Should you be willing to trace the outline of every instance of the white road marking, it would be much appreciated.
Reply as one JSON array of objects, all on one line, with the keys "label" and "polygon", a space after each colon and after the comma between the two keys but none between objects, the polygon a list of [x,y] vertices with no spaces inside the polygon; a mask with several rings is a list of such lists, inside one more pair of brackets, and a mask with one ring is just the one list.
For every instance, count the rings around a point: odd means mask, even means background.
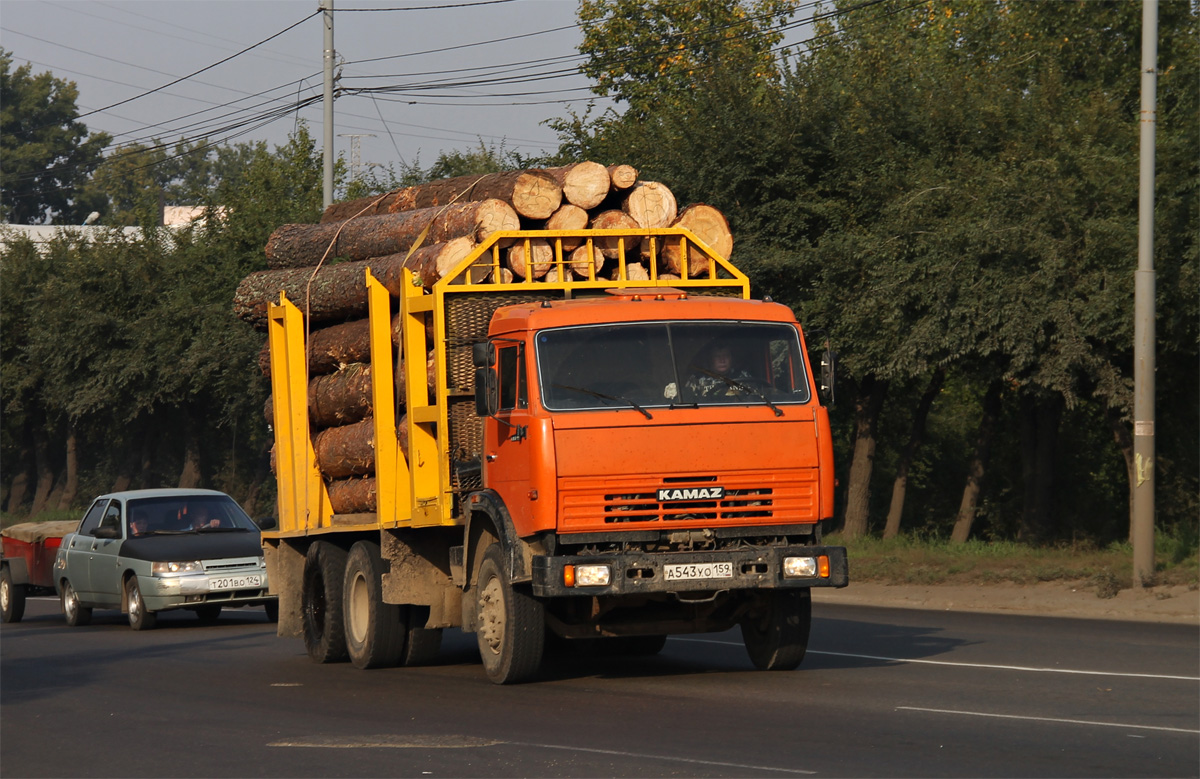
[{"label": "white road marking", "polygon": [[915,707],[899,706],[896,710],[916,711],[921,712],[1019,720],[1097,726],[1194,734],[1200,734],[1200,730],[1120,723],[1043,717],[1001,714]]},{"label": "white road marking", "polygon": [[[971,663],[904,658],[848,653],[808,650],[808,654],[844,657],[902,663],[934,665],[943,666],[1031,672],[1155,679],[1189,681],[1200,681],[1200,677],[1192,676],[1100,671],[1038,667]],[[703,639],[673,638],[671,640],[699,643],[716,644],[741,647],[741,643]]]},{"label": "white road marking", "polygon": [[505,745],[550,750],[557,750],[659,761],[714,766],[735,769],[739,771],[758,771],[802,775],[813,775],[815,771],[687,758],[667,755],[642,753],[564,745],[496,740],[457,735],[383,735],[348,737],[320,736],[304,737],[267,743],[268,747],[347,749],[364,748],[431,749],[460,748],[473,748]]}]

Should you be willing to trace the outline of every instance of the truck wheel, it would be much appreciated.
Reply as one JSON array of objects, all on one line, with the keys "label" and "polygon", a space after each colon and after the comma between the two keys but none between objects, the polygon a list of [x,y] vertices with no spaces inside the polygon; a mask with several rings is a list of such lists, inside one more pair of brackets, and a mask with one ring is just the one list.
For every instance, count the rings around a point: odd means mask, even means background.
[{"label": "truck wheel", "polygon": [[423,627],[428,622],[429,606],[407,606],[407,633],[404,652],[401,664],[407,666],[427,665],[436,659],[440,652],[443,630]]},{"label": "truck wheel", "polygon": [[761,596],[756,606],[741,624],[743,639],[750,658],[759,670],[792,670],[799,666],[806,653],[811,623],[811,592],[807,589],[791,590],[768,590]]},{"label": "truck wheel", "polygon": [[326,541],[316,541],[308,549],[303,572],[302,593],[303,634],[306,650],[313,661],[320,663],[340,662],[348,659],[343,620],[343,584],[347,556],[344,550]]},{"label": "truck wheel", "polygon": [[13,583],[10,570],[6,565],[0,572],[0,607],[3,623],[13,623],[20,622],[24,614],[26,602],[26,586]]},{"label": "truck wheel", "polygon": [[64,580],[61,585],[61,607],[66,623],[73,627],[85,626],[91,623],[92,609],[81,605],[78,595],[68,580]]},{"label": "truck wheel", "polygon": [[499,544],[492,544],[484,554],[477,583],[477,639],[485,671],[489,679],[496,684],[511,684],[526,681],[535,676],[541,663],[544,647],[544,614],[542,604],[526,593],[515,590],[509,580],[502,550]]},{"label": "truck wheel", "polygon": [[142,597],[136,576],[131,576],[126,582],[126,600],[129,625],[135,630],[148,630],[154,628],[157,622],[157,613],[148,611]]},{"label": "truck wheel", "polygon": [[343,591],[344,634],[349,658],[354,667],[363,669],[395,666],[401,661],[407,625],[404,619],[407,611],[403,606],[383,603],[381,576],[383,567],[378,544],[360,540],[352,546],[345,568]]}]

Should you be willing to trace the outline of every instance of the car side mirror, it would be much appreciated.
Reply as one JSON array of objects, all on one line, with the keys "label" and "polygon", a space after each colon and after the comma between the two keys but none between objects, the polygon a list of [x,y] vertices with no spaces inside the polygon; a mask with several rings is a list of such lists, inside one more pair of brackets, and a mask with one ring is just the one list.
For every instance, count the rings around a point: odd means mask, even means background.
[{"label": "car side mirror", "polygon": [[833,406],[835,402],[835,392],[837,353],[827,348],[821,355],[819,383],[819,394],[824,404],[828,406]]},{"label": "car side mirror", "polygon": [[105,539],[116,539],[120,538],[120,531],[117,527],[109,526],[97,527],[93,534],[94,538]]}]

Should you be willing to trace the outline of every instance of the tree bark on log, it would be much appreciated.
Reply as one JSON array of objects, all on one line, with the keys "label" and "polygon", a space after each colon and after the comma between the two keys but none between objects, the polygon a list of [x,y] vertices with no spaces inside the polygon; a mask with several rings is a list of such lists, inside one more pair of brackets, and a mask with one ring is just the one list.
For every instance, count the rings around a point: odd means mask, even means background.
[{"label": "tree bark on log", "polygon": [[[622,211],[614,209],[597,214],[592,220],[591,229],[611,229],[636,230],[640,227],[634,219]],[[619,252],[619,238],[597,238],[592,242],[607,259],[617,259]],[[625,253],[627,260],[637,257],[636,250],[640,244],[641,239],[637,236],[625,237]]]},{"label": "tree bark on log", "polygon": [[909,438],[898,464],[894,482],[891,501],[883,535],[884,539],[894,538],[899,534],[909,474],[911,467],[924,436],[927,418],[934,401],[941,390],[945,377],[945,370],[939,367],[934,373],[925,391],[920,399],[913,419]]},{"label": "tree bark on log", "polygon": [[637,169],[632,166],[625,164],[609,165],[608,170],[612,189],[620,191],[628,190],[636,184],[639,173]]},{"label": "tree bark on log", "polygon": [[[568,202],[562,206],[546,221],[545,230],[584,230],[588,225],[589,217],[585,210]],[[583,243],[583,239],[565,239],[561,239],[563,252],[571,252]]]},{"label": "tree bark on log", "polygon": [[846,538],[851,539],[863,536],[868,532],[869,516],[870,483],[877,442],[878,421],[886,396],[888,382],[868,375],[860,385],[855,400],[855,428],[856,432],[847,489],[847,496],[843,532]]},{"label": "tree bark on log", "polygon": [[443,243],[464,236],[480,242],[497,230],[517,230],[520,226],[519,216],[512,206],[500,200],[489,199],[476,202],[458,203],[442,208],[430,208],[314,225],[308,224],[283,225],[274,231],[266,246],[268,268],[298,268],[315,266],[325,257],[340,257],[354,261],[407,252],[422,233],[429,228],[423,244]]},{"label": "tree bark on log", "polygon": [[607,168],[595,162],[586,161],[556,168],[549,168],[545,171],[554,177],[561,187],[563,195],[567,202],[586,210],[594,208],[601,204],[608,195],[611,187],[611,179]]},{"label": "tree bark on log", "polygon": [[477,246],[472,238],[464,236],[440,243],[423,246],[414,251],[405,261],[406,253],[398,253],[372,259],[368,263],[377,279],[394,295],[400,296],[403,283],[401,268],[408,268],[414,271],[420,279],[423,286],[430,287],[456,267]]},{"label": "tree bark on log", "polygon": [[319,222],[323,224],[368,216],[376,216],[391,213],[390,208],[400,190],[395,190],[381,195],[373,195],[332,204],[323,212]]},{"label": "tree bark on log", "polygon": [[372,512],[376,510],[377,483],[374,477],[333,480],[327,484],[332,509],[335,514],[346,514]]},{"label": "tree bark on log", "polygon": [[676,199],[668,187],[658,182],[640,182],[632,188],[622,204],[622,210],[631,216],[641,228],[662,228],[670,226],[676,219],[678,215]]},{"label": "tree bark on log", "polygon": [[451,203],[473,202],[494,199],[507,203],[521,216],[536,220],[545,220],[562,204],[563,189],[555,176],[539,168],[479,175],[469,175],[433,181],[400,190],[388,205],[388,212],[393,213],[438,207]]},{"label": "tree bark on log", "polygon": [[507,250],[506,262],[509,269],[517,276],[524,278],[543,278],[553,265],[554,251],[549,242],[543,239],[532,239],[528,241],[530,257],[526,258],[526,241],[519,241]]},{"label": "tree bark on log", "polygon": [[319,470],[326,478],[337,479],[374,473],[375,461],[373,418],[369,417],[355,423],[329,428],[316,434],[312,440]]},{"label": "tree bark on log", "polygon": [[974,453],[968,469],[968,476],[951,536],[951,542],[960,544],[968,541],[977,510],[990,453],[990,449],[1001,408],[1001,385],[997,382],[990,386],[983,400],[981,419],[976,438]]},{"label": "tree bark on log", "polygon": [[[733,237],[727,220],[717,208],[703,204],[694,204],[685,208],[670,226],[687,228],[725,260],[729,258],[733,247]],[[709,268],[708,256],[689,244],[688,251],[688,276],[707,274]],[[683,264],[677,241],[667,241],[662,250],[663,261],[671,272],[681,274]]]},{"label": "tree bark on log", "polygon": [[366,315],[367,301],[364,270],[369,266],[367,262],[347,262],[323,267],[314,275],[313,268],[282,269],[253,272],[243,279],[234,294],[234,315],[258,328],[266,325],[269,304],[278,303],[280,291],[285,293],[290,301],[314,323],[359,318]]},{"label": "tree bark on log", "polygon": [[[332,374],[316,377],[310,381],[308,391],[308,407],[310,423],[313,427],[322,428],[349,425],[373,414],[371,383],[371,365],[356,363]],[[402,378],[404,372],[397,372],[397,377]]]}]

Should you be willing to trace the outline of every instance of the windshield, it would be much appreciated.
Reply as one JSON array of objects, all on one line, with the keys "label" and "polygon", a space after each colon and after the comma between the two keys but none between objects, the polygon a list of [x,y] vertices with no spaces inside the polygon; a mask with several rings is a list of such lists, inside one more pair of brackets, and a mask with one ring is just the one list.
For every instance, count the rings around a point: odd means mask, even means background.
[{"label": "windshield", "polygon": [[810,395],[796,328],[786,324],[750,322],[704,321],[639,323],[565,328],[541,331],[537,337],[537,358],[543,406],[551,410],[578,410],[604,408],[693,407],[722,404],[767,405],[808,402]]},{"label": "windshield", "polygon": [[186,495],[180,496],[149,498],[128,501],[127,510],[128,536],[135,537],[147,535],[198,532],[220,532],[257,531],[257,527],[234,500],[225,495]]}]

